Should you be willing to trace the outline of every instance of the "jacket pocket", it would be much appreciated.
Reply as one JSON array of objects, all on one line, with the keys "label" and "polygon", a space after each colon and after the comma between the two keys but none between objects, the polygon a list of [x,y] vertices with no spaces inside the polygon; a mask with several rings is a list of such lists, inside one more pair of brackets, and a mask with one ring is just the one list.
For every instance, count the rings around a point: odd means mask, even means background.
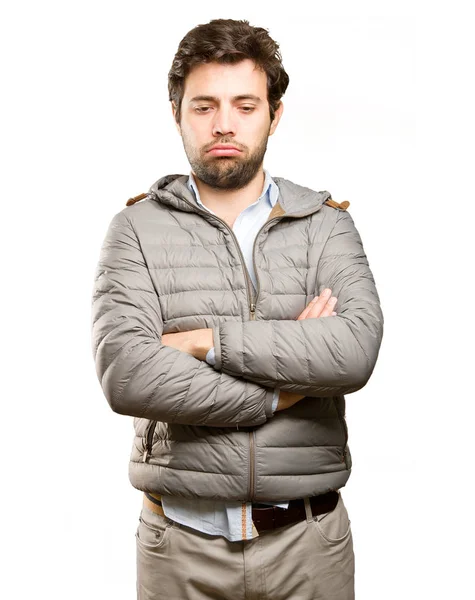
[{"label": "jacket pocket", "polygon": [[142,462],[146,462],[152,452],[153,436],[157,422],[159,422],[155,420],[151,420],[147,426],[144,433],[144,452]]}]

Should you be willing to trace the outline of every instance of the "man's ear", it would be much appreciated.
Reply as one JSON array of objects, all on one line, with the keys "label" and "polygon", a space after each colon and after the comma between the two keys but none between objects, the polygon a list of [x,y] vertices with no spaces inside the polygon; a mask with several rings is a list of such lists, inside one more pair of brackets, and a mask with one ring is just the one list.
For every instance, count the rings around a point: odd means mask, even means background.
[{"label": "man's ear", "polygon": [[271,124],[269,132],[269,136],[273,134],[275,131],[282,115],[284,106],[282,101],[280,101],[279,106],[275,111],[274,115],[274,119]]},{"label": "man's ear", "polygon": [[176,118],[176,105],[174,101],[171,101],[171,105],[173,118],[174,122],[179,134],[181,135],[181,129],[180,125],[177,121]]}]

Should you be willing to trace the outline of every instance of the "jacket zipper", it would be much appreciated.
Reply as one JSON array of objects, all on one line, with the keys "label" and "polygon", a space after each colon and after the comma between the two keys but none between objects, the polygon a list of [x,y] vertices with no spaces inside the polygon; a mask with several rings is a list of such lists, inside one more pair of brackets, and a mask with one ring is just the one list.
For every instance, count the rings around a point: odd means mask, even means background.
[{"label": "jacket zipper", "polygon": [[250,307],[251,319],[254,319],[255,305],[252,300],[252,294],[251,289],[250,278],[240,246],[236,236],[231,227],[222,219],[216,215],[207,211],[201,209],[194,205],[184,198],[181,198],[197,212],[207,216],[208,217],[213,217],[218,220],[228,229],[232,236],[234,240],[239,253],[244,272],[246,284],[247,295],[248,299],[248,303]]},{"label": "jacket zipper", "polygon": [[[253,246],[252,255],[253,264],[257,285],[257,292],[254,301],[252,296],[250,278],[240,246],[236,236],[231,227],[222,219],[216,215],[200,208],[196,205],[190,202],[184,197],[179,198],[195,210],[194,211],[207,217],[215,218],[225,226],[231,234],[234,240],[239,253],[245,276],[248,301],[250,308],[250,320],[255,320],[255,314],[257,301],[260,291],[260,282],[256,268],[255,257],[255,250],[257,240],[262,231],[268,224],[286,217],[291,218],[302,218],[320,210],[323,203],[318,207],[309,211],[290,215],[286,214],[280,215],[265,222],[256,234]],[[331,198],[331,194],[329,194],[325,201]]]},{"label": "jacket zipper", "polygon": [[[215,215],[199,209],[196,209],[201,213],[218,219],[230,232],[234,240],[239,253],[245,277],[248,301],[250,309],[250,320],[255,320],[255,315],[257,298],[254,300],[252,295],[251,288],[250,278],[243,254],[236,236],[234,232],[225,221]],[[249,436],[249,479],[249,497],[251,502],[253,500],[254,490],[255,464],[255,452],[254,448],[255,444],[255,435],[253,431],[249,431]],[[265,225],[275,220],[282,218],[282,216],[267,221],[260,229],[256,235],[253,247],[253,264],[256,276],[256,279],[259,283],[258,275],[256,270],[254,257],[257,238]],[[192,204],[185,200],[189,204],[195,208]],[[258,282],[258,288],[259,290],[260,285]]]},{"label": "jacket zipper", "polygon": [[255,237],[252,253],[252,257],[254,272],[256,277],[257,289],[255,298],[253,303],[251,300],[250,309],[250,320],[255,320],[255,315],[256,307],[260,291],[260,282],[258,274],[256,267],[255,258],[255,254],[256,242],[259,236],[266,225],[275,221],[282,219],[284,215],[278,216],[280,217],[275,217],[265,222],[262,226],[258,231]]},{"label": "jacket zipper", "polygon": [[[180,198],[184,201],[197,212],[207,217],[213,217],[222,223],[230,232],[235,242],[236,247],[239,253],[245,276],[247,294],[250,311],[250,320],[255,321],[256,306],[260,291],[260,283],[255,261],[255,251],[257,239],[262,231],[268,224],[286,217],[299,218],[307,216],[321,209],[321,204],[318,209],[292,215],[283,214],[266,221],[259,230],[255,236],[252,253],[252,257],[257,286],[257,292],[254,300],[252,295],[250,277],[239,243],[235,234],[231,227],[222,219],[216,215],[207,211],[201,209],[184,198]],[[249,431],[250,467],[249,471],[250,475],[249,492],[250,501],[252,502],[254,493],[255,463],[255,435],[254,431]],[[149,443],[147,439],[147,447],[145,452],[143,461],[145,462],[148,454]],[[151,441],[150,443],[150,451],[151,449]]]},{"label": "jacket zipper", "polygon": [[146,431],[144,435],[146,443],[145,450],[143,456],[143,462],[146,462],[148,457],[151,453],[152,447],[153,436],[157,422],[156,420],[149,422]]}]

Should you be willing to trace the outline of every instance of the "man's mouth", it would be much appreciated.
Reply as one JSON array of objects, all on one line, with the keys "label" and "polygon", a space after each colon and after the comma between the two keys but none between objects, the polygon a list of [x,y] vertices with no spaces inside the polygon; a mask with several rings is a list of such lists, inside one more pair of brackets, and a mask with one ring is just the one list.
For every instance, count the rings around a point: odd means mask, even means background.
[{"label": "man's mouth", "polygon": [[215,145],[207,153],[216,156],[232,156],[237,155],[241,153],[241,151],[235,147],[231,145]]}]

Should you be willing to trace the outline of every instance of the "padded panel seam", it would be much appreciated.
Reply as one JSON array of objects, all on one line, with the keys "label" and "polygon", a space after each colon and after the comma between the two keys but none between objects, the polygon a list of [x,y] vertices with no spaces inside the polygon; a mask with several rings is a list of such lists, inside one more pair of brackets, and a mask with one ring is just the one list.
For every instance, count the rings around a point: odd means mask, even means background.
[{"label": "padded panel seam", "polygon": [[173,415],[171,415],[171,423],[175,422],[175,419],[179,416],[181,407],[183,406],[188,397],[190,390],[191,387],[193,383],[194,379],[201,368],[202,364],[204,364],[201,360],[200,363],[196,369],[190,382],[188,386],[188,388],[184,397],[180,403],[178,403]]},{"label": "padded panel seam", "polygon": [[[171,467],[167,465],[163,465],[159,463],[152,462],[149,460],[146,464],[159,467],[163,469],[169,469],[175,471],[185,471],[202,474],[208,474],[222,476],[230,476],[236,478],[242,479],[247,477],[241,473],[237,474],[233,473],[229,473],[215,472],[205,471],[188,468],[183,468]],[[139,461],[132,461],[140,464],[144,464],[143,462]]]},{"label": "padded panel seam", "polygon": [[306,338],[302,323],[302,320],[299,320],[301,331],[301,335],[304,342],[305,350],[306,354],[306,358],[305,362],[307,370],[307,378],[308,378],[306,383],[309,384],[311,383],[310,366],[310,357]]},{"label": "padded panel seam", "polygon": [[[288,445],[284,446],[262,445],[256,444],[256,448],[257,447],[264,450],[269,448],[270,449],[276,449],[285,450],[289,448],[310,448],[314,449],[323,448],[336,448],[341,450],[341,444],[323,444],[301,445],[296,446]],[[240,445],[235,445],[223,444],[204,442],[200,442],[188,440],[177,440],[163,439],[159,439],[154,441],[154,446],[160,442],[173,442],[177,444],[183,444],[196,443],[205,445],[216,446],[224,446],[228,448],[239,448],[246,449],[248,446]],[[135,438],[142,439],[143,436],[136,435]]]},{"label": "padded panel seam", "polygon": [[209,247],[225,247],[228,245],[225,243],[210,243],[206,240],[202,240],[204,241],[200,244],[196,244],[186,243],[182,244],[172,243],[167,243],[159,241],[155,244],[149,243],[147,244],[160,247],[185,248],[196,247],[200,248]]},{"label": "padded panel seam", "polygon": [[[176,440],[168,438],[159,438],[154,441],[154,445],[161,443],[167,443],[171,442],[175,444],[184,444],[195,443],[202,444],[208,446],[208,445],[213,446],[224,446],[230,448],[241,448],[247,450],[247,446],[243,445],[230,445],[227,443],[213,443],[205,441],[206,442],[200,442],[193,440]],[[143,436],[136,435],[135,437],[142,440]]]},{"label": "padded panel seam", "polygon": [[[121,392],[120,398],[121,400],[126,389],[129,384],[136,369],[142,367],[153,359],[157,355],[153,354],[149,354],[151,355],[144,361],[139,361],[131,371],[126,383]],[[151,397],[156,390],[160,386],[159,382],[153,389],[150,395],[145,400],[146,404],[143,407],[142,413],[137,418],[147,418],[145,415],[151,401]],[[142,341],[133,347],[134,350],[137,347],[142,345]],[[127,355],[131,353],[127,353],[126,357]]]},{"label": "padded panel seam", "polygon": [[348,319],[344,318],[343,320],[345,324],[350,331],[355,340],[363,353],[368,364],[369,366],[371,363],[370,358],[356,335],[353,330],[348,323],[348,321],[352,324],[352,321]]},{"label": "padded panel seam", "polygon": [[278,382],[278,375],[279,371],[278,366],[278,360],[277,356],[274,352],[274,349],[277,350],[276,345],[275,336],[274,321],[272,320],[269,322],[271,323],[271,327],[272,355],[274,359],[275,371],[275,381]]},{"label": "padded panel seam", "polygon": [[160,297],[164,297],[176,295],[181,294],[190,293],[194,294],[204,292],[228,292],[232,293],[236,291],[246,290],[244,289],[246,288],[238,288],[235,290],[223,290],[222,288],[218,289],[206,289],[200,288],[197,290],[193,290],[187,289],[189,290],[176,291],[169,293],[162,293],[161,292]]},{"label": "padded panel seam", "polygon": [[313,249],[314,244],[310,244],[310,233],[311,217],[307,218],[306,227],[306,236],[307,240],[306,253],[306,262],[307,268],[306,266],[305,287],[305,294],[309,293],[308,292],[309,286],[309,279],[310,271],[311,267],[309,267],[309,261],[310,245]]},{"label": "padded panel seam", "polygon": [[325,261],[331,259],[345,257],[349,256],[350,257],[362,257],[362,255],[361,251],[357,252],[347,252],[335,254],[327,254],[324,259],[321,260]]},{"label": "padded panel seam", "polygon": [[[211,406],[205,418],[206,423],[215,405],[216,396],[217,396],[219,391],[222,384],[223,374],[224,373],[220,372],[220,376],[219,383],[216,385],[215,390],[215,394],[213,399],[211,403]],[[210,368],[214,370],[214,367],[205,362],[201,363],[203,364]]]},{"label": "padded panel seam", "polygon": [[[180,266],[172,265],[166,265],[168,266],[160,267],[156,266],[150,267],[150,270],[165,270],[186,269],[195,269],[198,267],[195,265],[184,265]],[[198,268],[203,269],[212,269],[214,268],[221,271],[224,270],[221,266],[215,264],[205,265],[200,264]],[[232,270],[240,265],[237,262],[236,265],[232,265]]]},{"label": "padded panel seam", "polygon": [[168,324],[173,321],[189,318],[208,316],[219,317],[230,317],[228,318],[236,317],[234,318],[239,319],[242,317],[239,315],[224,315],[220,314],[220,315],[208,313],[198,313],[200,314],[183,315],[175,317],[171,317],[165,322]]},{"label": "padded panel seam", "polygon": [[[101,384],[102,386],[104,378],[107,372],[111,366],[115,361],[115,359],[119,354],[122,350],[130,341],[128,338],[124,343],[112,356],[109,363],[106,368],[103,374]],[[138,346],[143,342],[139,342],[131,347],[123,358],[124,360],[130,353],[136,347]],[[102,341],[104,341],[109,334],[116,331],[112,330],[104,337]],[[99,343],[98,350],[100,345],[102,342]],[[121,394],[120,399],[122,395],[121,391]]]}]

